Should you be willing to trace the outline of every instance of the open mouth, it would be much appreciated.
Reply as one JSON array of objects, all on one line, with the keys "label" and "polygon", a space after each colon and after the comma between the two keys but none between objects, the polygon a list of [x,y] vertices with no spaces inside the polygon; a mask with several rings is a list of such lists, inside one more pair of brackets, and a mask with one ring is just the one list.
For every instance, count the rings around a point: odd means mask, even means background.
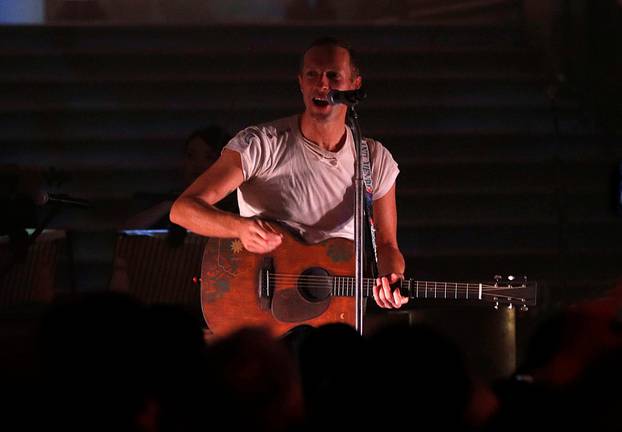
[{"label": "open mouth", "polygon": [[320,107],[325,107],[329,105],[329,101],[323,98],[313,98],[312,100],[314,105]]}]

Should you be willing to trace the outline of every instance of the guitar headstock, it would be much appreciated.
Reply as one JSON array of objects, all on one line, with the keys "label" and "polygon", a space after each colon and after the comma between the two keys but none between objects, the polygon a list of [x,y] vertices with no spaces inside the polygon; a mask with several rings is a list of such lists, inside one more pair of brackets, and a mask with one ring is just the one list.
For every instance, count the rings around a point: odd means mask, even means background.
[{"label": "guitar headstock", "polygon": [[513,276],[504,277],[495,275],[493,283],[457,282],[418,281],[412,279],[404,280],[399,288],[403,294],[415,299],[437,301],[472,302],[492,304],[496,310],[502,305],[510,309],[517,308],[522,311],[526,311],[531,306],[535,306],[537,302],[537,283],[529,281],[526,276],[518,278]]},{"label": "guitar headstock", "polygon": [[528,281],[527,275],[518,277],[511,275],[504,277],[500,275],[495,275],[493,284],[482,286],[482,299],[492,303],[497,310],[501,306],[507,307],[508,309],[517,308],[521,311],[527,311],[529,307],[537,305],[537,282]]}]

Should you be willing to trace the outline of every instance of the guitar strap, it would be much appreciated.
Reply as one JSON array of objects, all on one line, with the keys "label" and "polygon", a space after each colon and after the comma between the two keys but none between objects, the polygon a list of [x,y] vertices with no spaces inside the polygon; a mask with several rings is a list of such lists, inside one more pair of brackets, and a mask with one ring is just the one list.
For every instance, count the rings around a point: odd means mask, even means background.
[{"label": "guitar strap", "polygon": [[366,139],[361,139],[361,168],[364,185],[364,205],[365,219],[367,227],[366,231],[365,240],[366,250],[371,257],[370,264],[374,278],[377,274],[377,263],[376,230],[373,218],[373,184],[371,175],[372,171],[371,160],[369,149]]}]

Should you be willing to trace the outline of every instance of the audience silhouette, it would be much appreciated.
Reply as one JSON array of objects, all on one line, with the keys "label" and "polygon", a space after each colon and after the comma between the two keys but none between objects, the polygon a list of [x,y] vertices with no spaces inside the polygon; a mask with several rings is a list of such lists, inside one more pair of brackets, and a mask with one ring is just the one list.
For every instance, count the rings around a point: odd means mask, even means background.
[{"label": "audience silhouette", "polygon": [[[533,335],[525,360],[512,375],[486,387],[468,372],[462,353],[449,337],[424,324],[388,326],[364,337],[347,325],[302,326],[278,338],[259,328],[245,328],[228,337],[208,343],[203,339],[201,323],[182,309],[171,305],[146,306],[126,294],[105,292],[66,296],[53,302],[40,321],[34,361],[13,374],[5,372],[5,419],[18,421],[19,429],[30,430],[48,426],[62,430],[193,431],[223,425],[235,429],[281,431],[383,427],[474,431],[523,430],[537,422],[540,427],[587,427],[606,431],[619,429],[622,341],[620,313],[622,298],[620,287],[604,297],[563,308],[542,321]],[[388,360],[387,369],[400,371],[393,376],[377,373]]]}]

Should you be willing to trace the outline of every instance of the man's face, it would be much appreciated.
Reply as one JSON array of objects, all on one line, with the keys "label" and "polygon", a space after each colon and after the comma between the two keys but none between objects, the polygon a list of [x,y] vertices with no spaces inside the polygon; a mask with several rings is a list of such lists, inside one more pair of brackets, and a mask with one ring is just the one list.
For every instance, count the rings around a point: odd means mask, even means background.
[{"label": "man's face", "polygon": [[329,90],[351,90],[360,88],[362,80],[361,76],[353,77],[349,53],[345,48],[330,46],[320,46],[309,49],[304,56],[303,67],[298,77],[299,83],[307,113],[314,119],[320,121],[327,121],[345,118],[345,112],[348,108],[344,105],[328,105],[327,97]]}]

